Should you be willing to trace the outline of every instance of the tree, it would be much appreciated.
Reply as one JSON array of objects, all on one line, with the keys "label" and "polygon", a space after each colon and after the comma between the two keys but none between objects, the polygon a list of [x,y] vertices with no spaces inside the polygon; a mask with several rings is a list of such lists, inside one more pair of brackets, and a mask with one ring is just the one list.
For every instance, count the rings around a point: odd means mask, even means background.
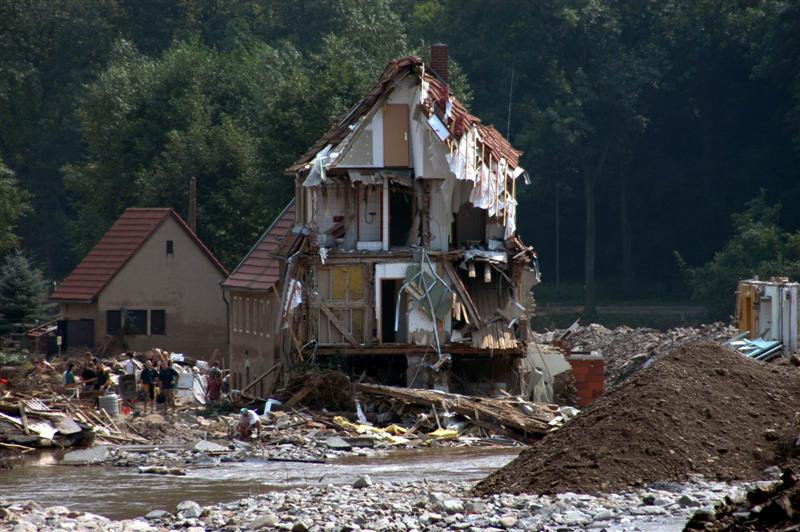
[{"label": "tree", "polygon": [[0,254],[17,247],[19,239],[15,232],[21,217],[30,211],[28,200],[30,195],[20,188],[13,172],[2,163],[2,158],[0,158]]},{"label": "tree", "polygon": [[47,302],[48,291],[46,282],[43,278],[41,271],[31,266],[26,257],[19,251],[12,251],[5,258],[0,268],[0,308],[3,312],[0,316],[0,335],[6,335],[21,328],[27,328],[48,317],[52,307]]},{"label": "tree", "polygon": [[687,267],[680,255],[676,253],[678,261],[686,275],[695,300],[705,305],[709,316],[714,319],[726,319],[732,315],[735,301],[735,292],[738,281],[757,275],[764,279],[774,276],[785,276],[800,280],[800,231],[784,232],[778,225],[781,205],[768,205],[763,191],[760,196],[748,202],[744,211],[732,215],[733,237],[707,264],[696,268]]}]

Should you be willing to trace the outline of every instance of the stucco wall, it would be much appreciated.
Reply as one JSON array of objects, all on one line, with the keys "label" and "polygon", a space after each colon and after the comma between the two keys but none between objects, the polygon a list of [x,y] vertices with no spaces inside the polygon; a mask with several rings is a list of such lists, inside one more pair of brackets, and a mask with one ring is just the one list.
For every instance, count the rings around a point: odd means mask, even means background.
[{"label": "stucco wall", "polygon": [[[95,331],[99,342],[104,342],[106,330],[106,311],[124,308],[131,310],[148,309],[166,311],[166,335],[139,335],[126,337],[130,349],[141,351],[159,347],[200,359],[210,360],[216,351],[218,358],[222,358],[227,350],[226,308],[220,285],[224,277],[184,230],[171,217],[162,224],[104,289],[98,300],[98,315]],[[166,240],[173,240],[174,254],[166,255]]]}]

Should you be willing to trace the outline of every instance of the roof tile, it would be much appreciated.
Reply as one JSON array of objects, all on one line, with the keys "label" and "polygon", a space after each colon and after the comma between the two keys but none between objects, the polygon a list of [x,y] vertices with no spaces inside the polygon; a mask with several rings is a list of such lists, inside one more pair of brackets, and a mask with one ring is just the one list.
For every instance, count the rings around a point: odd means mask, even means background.
[{"label": "roof tile", "polygon": [[50,296],[51,301],[93,301],[111,280],[134,255],[164,221],[171,216],[182,227],[214,265],[226,276],[227,272],[223,266],[173,209],[167,208],[128,208],[73,271]]},{"label": "roof tile", "polygon": [[262,235],[260,239],[231,274],[223,283],[223,287],[254,290],[263,290],[271,288],[280,278],[280,260],[275,256],[280,250],[280,246],[284,239],[289,235],[295,219],[295,203],[293,199]]}]

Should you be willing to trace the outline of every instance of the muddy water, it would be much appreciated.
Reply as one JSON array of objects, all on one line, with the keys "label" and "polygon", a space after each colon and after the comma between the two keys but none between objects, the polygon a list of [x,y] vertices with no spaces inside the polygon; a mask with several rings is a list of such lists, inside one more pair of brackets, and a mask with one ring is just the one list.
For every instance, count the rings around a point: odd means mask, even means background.
[{"label": "muddy water", "polygon": [[272,490],[316,484],[350,484],[359,476],[367,474],[376,482],[405,482],[415,480],[478,480],[512,460],[518,453],[519,449],[466,449],[462,448],[400,451],[377,457],[349,457],[324,464],[314,464],[283,462],[251,461],[188,469],[185,477],[138,474],[136,468],[117,468],[110,466],[78,467],[61,465],[55,455],[42,455],[10,470],[0,470],[0,497],[16,500],[32,499],[46,506],[62,505],[74,510],[91,512],[117,519],[137,517],[156,509],[173,511],[177,503],[190,498],[202,505],[233,500]]}]

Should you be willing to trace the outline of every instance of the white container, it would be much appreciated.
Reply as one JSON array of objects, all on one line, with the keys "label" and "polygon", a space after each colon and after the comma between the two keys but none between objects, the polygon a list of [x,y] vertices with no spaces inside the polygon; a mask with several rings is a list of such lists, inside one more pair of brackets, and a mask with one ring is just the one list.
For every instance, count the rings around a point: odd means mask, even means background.
[{"label": "white container", "polygon": [[119,405],[120,401],[119,396],[113,393],[109,393],[100,397],[99,398],[99,404],[100,408],[104,410],[111,416],[115,416],[119,415],[120,411]]}]

